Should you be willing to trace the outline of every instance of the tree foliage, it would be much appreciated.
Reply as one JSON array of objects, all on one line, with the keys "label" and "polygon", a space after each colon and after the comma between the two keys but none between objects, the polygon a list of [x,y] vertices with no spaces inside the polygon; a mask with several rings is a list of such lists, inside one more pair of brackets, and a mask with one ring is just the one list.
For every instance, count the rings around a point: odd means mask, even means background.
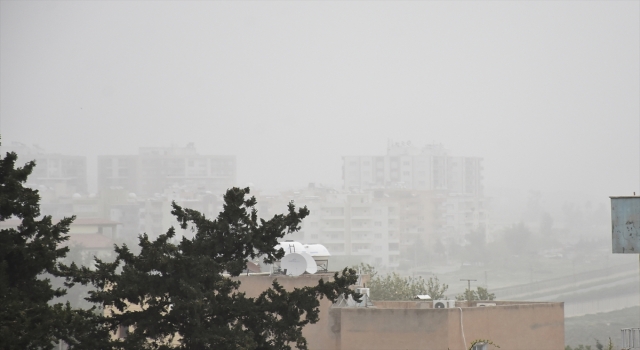
[{"label": "tree foliage", "polygon": [[416,278],[412,277],[403,277],[395,272],[393,272],[382,277],[377,277],[369,282],[370,291],[372,300],[409,300],[414,299],[416,295],[420,295],[427,294],[425,281],[420,277]]},{"label": "tree foliage", "polygon": [[485,288],[478,286],[476,290],[471,290],[467,288],[464,292],[456,296],[456,300],[463,301],[463,300],[472,301],[476,300],[481,301],[495,300],[495,294],[489,292],[487,288]]},{"label": "tree foliage", "polygon": [[[569,344],[565,346],[565,350],[590,350],[592,349],[591,345],[588,345],[580,344],[572,348]],[[598,350],[604,350],[604,345],[597,339],[595,339],[596,345],[595,343],[595,348]],[[609,337],[608,339],[607,350],[614,350],[613,340]]]},{"label": "tree foliage", "polygon": [[427,294],[434,300],[442,300],[447,298],[445,294],[448,289],[448,285],[443,283],[441,284],[438,277],[430,277],[427,281]]},{"label": "tree foliage", "polygon": [[194,238],[177,240],[173,228],[153,241],[145,234],[140,237],[140,252],[137,256],[124,245],[115,247],[116,259],[112,264],[96,259],[96,270],[72,265],[66,272],[75,282],[92,284],[98,289],[90,294],[89,300],[113,312],[103,320],[112,331],[124,326],[131,330],[127,337],[114,340],[112,345],[118,348],[128,349],[290,349],[293,343],[297,349],[307,349],[307,343],[301,332],[304,326],[318,321],[319,299],[326,297],[333,302],[342,294],[355,294],[348,287],[356,282],[356,271],[345,269],[340,276],[337,272],[332,281],[320,280],[317,285],[287,291],[275,280],[271,287],[254,299],[239,291],[240,282],[233,278],[244,271],[248,260],[262,257],[267,264],[283,257],[284,251],[273,248],[284,235],[299,230],[299,223],[310,213],[305,207],[298,210],[290,202],[287,215],[276,215],[268,221],[258,219],[255,197],[247,198],[250,189],[232,188],[225,193],[223,210],[214,221],[194,210],[183,208],[173,202],[173,212],[183,229],[191,228],[195,233]]},{"label": "tree foliage", "polygon": [[99,326],[97,317],[92,310],[76,310],[71,308],[69,304],[51,303],[55,298],[63,296],[67,291],[63,288],[53,288],[49,276],[60,276],[61,272],[58,260],[64,258],[69,248],[59,246],[68,238],[69,226],[74,218],[65,218],[54,224],[51,216],[40,216],[39,195],[37,191],[24,186],[36,163],[32,161],[16,169],[17,154],[8,152],[5,157],[0,159],[0,223],[11,219],[15,220],[16,225],[8,224],[6,228],[0,230],[0,349],[50,349],[61,339],[72,345],[82,343],[86,344],[88,348],[101,348],[96,342],[101,338],[106,340],[107,332]]},{"label": "tree foliage", "polygon": [[434,300],[446,298],[445,294],[448,289],[448,285],[441,283],[437,277],[431,277],[426,281],[421,277],[404,277],[394,272],[381,276],[372,265],[360,263],[361,265],[353,268],[359,269],[360,273],[371,276],[367,285],[369,287],[372,300],[412,300],[418,295],[422,295],[427,294]]},{"label": "tree foliage", "polygon": [[[14,218],[17,225],[7,224],[0,231],[0,349],[52,349],[60,339],[75,349],[290,349],[292,344],[301,349],[306,349],[306,341],[302,335],[303,326],[319,321],[319,299],[336,300],[340,294],[359,296],[348,288],[358,279],[354,271],[346,269],[330,281],[320,280],[317,285],[287,291],[276,281],[257,298],[250,298],[238,290],[240,283],[233,278],[241,273],[249,259],[261,257],[268,263],[282,258],[284,251],[274,249],[278,239],[299,229],[299,224],[310,212],[305,208],[297,210],[290,202],[287,215],[276,215],[270,221],[258,220],[255,197],[245,198],[250,190],[234,188],[227,192],[223,210],[215,220],[210,220],[200,213],[174,204],[172,212],[184,228],[189,227],[196,232],[194,238],[177,240],[173,228],[153,241],[143,234],[139,237],[140,253],[134,253],[125,245],[115,247],[116,261],[107,262],[96,259],[95,268],[62,263],[69,249],[63,245],[74,217],[65,218],[55,223],[50,216],[41,216],[38,191],[23,186],[36,163],[30,162],[21,168],[14,167],[18,156],[8,152],[5,158],[0,158],[0,223]],[[84,310],[71,308],[70,304],[55,303],[55,298],[61,297],[76,283],[93,286],[87,299],[98,306]],[[67,278],[65,285],[55,288],[47,276]],[[128,328],[132,330],[125,338],[111,338],[115,331]],[[104,307],[115,312],[102,313]]]}]

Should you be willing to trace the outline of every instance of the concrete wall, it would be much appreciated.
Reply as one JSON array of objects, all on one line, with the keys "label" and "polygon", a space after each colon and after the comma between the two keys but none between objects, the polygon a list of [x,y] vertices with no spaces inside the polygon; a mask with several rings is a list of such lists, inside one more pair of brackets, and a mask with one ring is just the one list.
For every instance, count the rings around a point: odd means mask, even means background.
[{"label": "concrete wall", "polygon": [[[417,301],[374,301],[375,308],[333,308],[329,301],[322,299],[320,305],[320,319],[318,323],[305,327],[303,333],[307,339],[310,349],[334,349],[338,350],[377,349],[425,349],[444,350],[467,349],[472,341],[479,339],[489,339],[503,349],[516,350],[560,350],[564,349],[564,303],[494,301],[498,306],[476,307],[473,301],[468,308],[466,302],[458,303],[461,308],[445,309],[433,309],[431,302]],[[249,296],[257,296],[268,287],[276,277],[266,276],[240,276],[241,288]],[[287,290],[316,284],[320,278],[331,279],[332,275],[305,275],[296,277],[278,276],[277,280]],[[462,333],[461,316],[463,323],[465,344]]]},{"label": "concrete wall", "polygon": [[[562,303],[534,303],[497,306],[493,307],[479,307],[444,309],[395,308],[391,309],[359,308],[332,308],[330,312],[331,322],[334,326],[331,343],[337,344],[336,349],[467,349],[472,341],[479,339],[489,339],[504,349],[516,350],[543,349],[556,349],[560,350],[564,348],[564,315]],[[464,327],[464,341],[461,327]]]}]

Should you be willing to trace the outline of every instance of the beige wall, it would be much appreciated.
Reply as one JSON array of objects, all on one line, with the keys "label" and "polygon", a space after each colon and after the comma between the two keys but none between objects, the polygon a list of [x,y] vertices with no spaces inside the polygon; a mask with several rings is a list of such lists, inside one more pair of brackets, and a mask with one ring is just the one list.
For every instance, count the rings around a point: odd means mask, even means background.
[{"label": "beige wall", "polygon": [[[564,350],[564,303],[517,302],[497,301],[498,306],[478,307],[472,301],[470,308],[464,303],[458,303],[463,308],[443,309],[433,309],[430,302],[410,301],[406,302],[374,301],[375,308],[332,308],[330,303],[325,298],[321,302],[320,321],[316,324],[306,326],[303,333],[308,341],[310,349],[334,349],[338,350],[377,349],[451,349],[467,349],[472,341],[479,339],[489,339],[505,350],[552,350]],[[256,296],[270,286],[275,277],[265,276],[242,276],[238,278],[242,283],[241,288],[249,296]],[[278,276],[277,280],[286,289],[316,284],[319,278],[331,279],[331,275],[305,275],[296,277]],[[464,348],[461,324],[461,310],[466,344]]]}]

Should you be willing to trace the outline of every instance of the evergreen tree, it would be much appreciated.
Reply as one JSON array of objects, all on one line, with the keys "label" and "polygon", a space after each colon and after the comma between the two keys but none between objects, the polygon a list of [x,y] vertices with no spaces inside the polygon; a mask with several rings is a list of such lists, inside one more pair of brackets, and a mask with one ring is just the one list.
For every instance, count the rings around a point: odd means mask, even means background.
[{"label": "evergreen tree", "polygon": [[113,348],[134,349],[290,349],[292,343],[299,349],[307,349],[307,343],[301,332],[304,326],[318,321],[320,298],[326,297],[333,302],[342,294],[358,296],[348,288],[357,281],[356,272],[351,269],[335,274],[333,281],[320,280],[317,285],[287,291],[276,281],[256,299],[239,292],[240,281],[232,279],[245,269],[248,260],[262,257],[267,264],[283,258],[284,251],[273,248],[284,235],[299,230],[299,223],[310,213],[305,207],[298,210],[290,202],[287,215],[277,215],[267,221],[258,218],[255,197],[247,198],[250,189],[232,188],[225,193],[223,210],[215,220],[210,220],[197,211],[183,208],[173,202],[173,213],[184,229],[190,228],[196,233],[192,239],[183,238],[178,241],[173,228],[153,241],[145,234],[139,236],[140,254],[134,254],[125,245],[116,247],[116,260],[110,264],[96,259],[96,270],[73,265],[65,271],[75,282],[92,284],[98,289],[90,293],[89,300],[113,311],[103,320],[111,331],[129,329],[128,336],[113,340]]},{"label": "evergreen tree", "polygon": [[[39,196],[37,191],[23,186],[35,165],[34,161],[29,162],[21,168],[16,168],[17,154],[8,152],[5,157],[0,159],[0,222],[5,222],[5,228],[0,230],[0,349],[51,349],[60,339],[79,348],[101,348],[100,341],[109,334],[99,326],[99,320],[92,310],[73,310],[69,304],[53,303],[54,298],[64,296],[65,288],[53,288],[50,279],[44,276],[61,276],[58,260],[64,258],[69,248],[59,246],[67,239],[68,228],[74,218],[65,218],[54,224],[50,216],[40,217]],[[13,219],[15,225],[6,221]]]}]

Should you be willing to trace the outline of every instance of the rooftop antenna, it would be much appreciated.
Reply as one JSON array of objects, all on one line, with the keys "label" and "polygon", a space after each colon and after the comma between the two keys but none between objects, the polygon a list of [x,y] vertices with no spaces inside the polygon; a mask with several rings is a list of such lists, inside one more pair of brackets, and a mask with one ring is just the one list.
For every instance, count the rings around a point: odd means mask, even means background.
[{"label": "rooftop antenna", "polygon": [[470,284],[471,281],[478,281],[474,279],[460,279],[460,281],[467,281],[468,283],[468,290],[471,291]]}]

